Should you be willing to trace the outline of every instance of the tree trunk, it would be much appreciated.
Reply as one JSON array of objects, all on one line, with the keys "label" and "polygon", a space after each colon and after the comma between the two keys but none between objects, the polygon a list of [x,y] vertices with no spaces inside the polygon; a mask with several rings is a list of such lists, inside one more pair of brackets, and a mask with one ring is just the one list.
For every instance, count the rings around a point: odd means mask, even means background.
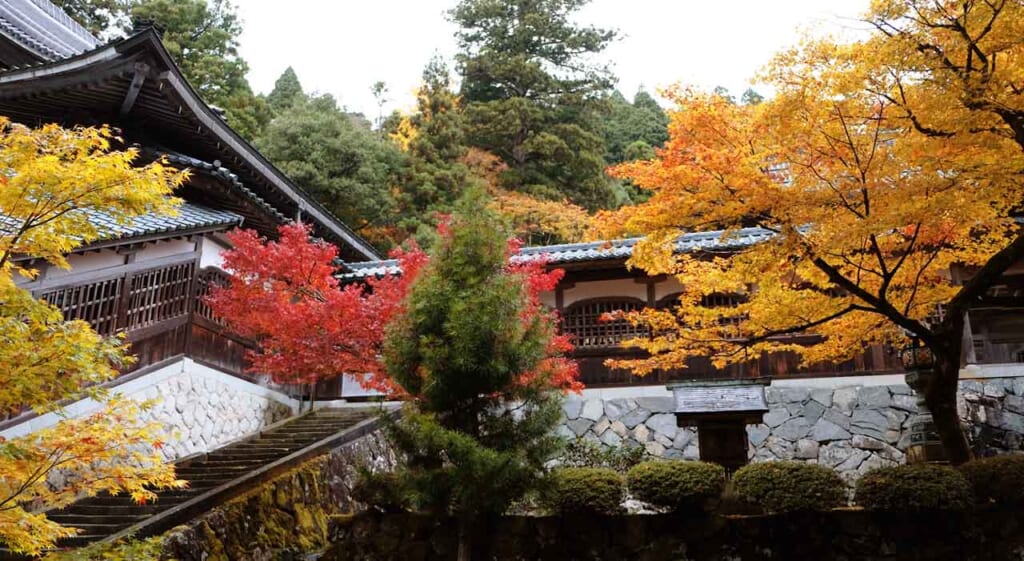
[{"label": "tree trunk", "polygon": [[469,528],[470,522],[464,517],[459,517],[459,524],[458,547],[457,561],[471,561],[472,539],[472,533]]},{"label": "tree trunk", "polygon": [[959,465],[973,458],[973,454],[962,428],[956,405],[960,366],[959,355],[955,359],[937,354],[936,362],[923,392],[926,404],[932,416],[935,428],[949,462],[954,465]]}]

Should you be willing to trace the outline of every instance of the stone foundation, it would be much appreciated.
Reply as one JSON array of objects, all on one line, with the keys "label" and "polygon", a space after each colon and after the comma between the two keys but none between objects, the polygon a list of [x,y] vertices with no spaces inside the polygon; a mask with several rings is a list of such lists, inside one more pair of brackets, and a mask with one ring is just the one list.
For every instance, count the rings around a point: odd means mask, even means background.
[{"label": "stone foundation", "polygon": [[[763,423],[748,426],[749,456],[753,461],[801,460],[834,468],[850,482],[872,468],[903,463],[910,433],[908,421],[917,410],[917,400],[911,389],[903,384],[819,388],[790,385],[766,388],[766,399],[770,409],[763,417]],[[650,456],[685,459],[699,458],[698,437],[694,429],[676,427],[672,397],[590,398],[571,396],[563,404],[564,422],[556,430],[564,437],[590,440],[605,446],[642,446]],[[1024,378],[991,378],[961,381],[958,407],[977,455],[982,456],[1024,450]]]}]

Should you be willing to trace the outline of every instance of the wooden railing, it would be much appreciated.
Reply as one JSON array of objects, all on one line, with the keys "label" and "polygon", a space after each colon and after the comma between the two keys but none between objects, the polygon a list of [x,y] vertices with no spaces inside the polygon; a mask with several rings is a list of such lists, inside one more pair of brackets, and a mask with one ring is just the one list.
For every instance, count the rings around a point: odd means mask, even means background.
[{"label": "wooden railing", "polygon": [[193,286],[197,264],[194,258],[150,268],[129,269],[114,276],[101,277],[82,283],[52,286],[36,291],[36,296],[58,308],[64,315],[65,319],[75,319],[87,321],[99,334],[108,336],[122,331],[131,337],[134,332],[161,324],[186,315],[190,312],[193,298]]}]

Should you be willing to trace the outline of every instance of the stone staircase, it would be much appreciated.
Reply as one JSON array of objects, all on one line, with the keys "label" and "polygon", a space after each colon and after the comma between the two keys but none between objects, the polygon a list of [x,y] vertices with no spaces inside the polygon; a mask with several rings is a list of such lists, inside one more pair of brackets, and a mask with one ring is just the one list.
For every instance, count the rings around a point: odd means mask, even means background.
[{"label": "stone staircase", "polygon": [[[187,489],[159,491],[157,500],[148,504],[136,504],[129,496],[97,496],[81,500],[61,510],[49,512],[48,517],[55,522],[80,529],[79,536],[60,541],[60,547],[77,547],[113,536],[131,529],[133,533],[150,535],[190,519],[196,511],[202,512],[243,492],[270,477],[274,468],[288,468],[325,451],[332,438],[342,434],[374,416],[380,410],[369,408],[323,409],[280,423],[257,434],[205,454],[184,459],[176,464],[178,478],[190,481]],[[159,526],[140,532],[136,525],[158,519]],[[255,478],[256,473],[266,477]]]}]

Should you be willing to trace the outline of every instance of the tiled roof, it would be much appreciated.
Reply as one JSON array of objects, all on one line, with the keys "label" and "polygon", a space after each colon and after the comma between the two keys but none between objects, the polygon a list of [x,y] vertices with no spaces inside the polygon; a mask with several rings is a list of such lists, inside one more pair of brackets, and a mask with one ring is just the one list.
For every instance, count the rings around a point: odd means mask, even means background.
[{"label": "tiled roof", "polygon": [[98,40],[59,8],[47,0],[0,0],[0,33],[29,51],[34,53],[44,60],[55,60],[70,57],[94,48],[99,44]]},{"label": "tiled roof", "polygon": [[229,169],[221,166],[219,162],[210,163],[190,156],[161,149],[146,149],[148,153],[165,156],[169,162],[199,170],[221,178],[246,197],[254,202],[268,213],[275,217],[280,222],[286,222],[287,218],[269,203],[244,185],[236,174],[232,173]]},{"label": "tiled roof", "polygon": [[99,241],[107,241],[125,239],[148,235],[186,231],[218,226],[226,227],[241,224],[242,217],[230,211],[213,209],[192,203],[187,202],[178,207],[178,216],[150,214],[137,217],[124,224],[120,224],[110,215],[100,212],[90,212],[90,220],[101,232]]},{"label": "tiled roof", "polygon": [[[545,256],[548,263],[556,264],[591,261],[627,259],[631,257],[635,246],[643,238],[628,238],[618,240],[529,247],[524,247],[518,255],[512,257],[513,262],[531,260]],[[683,234],[676,240],[676,251],[683,252],[698,250],[725,250],[748,246],[765,240],[774,235],[771,231],[759,228],[746,228],[728,232],[723,230]]]},{"label": "tiled roof", "polygon": [[[522,248],[519,253],[511,258],[514,263],[542,259],[553,265],[594,261],[617,260],[625,260],[631,257],[635,246],[643,238],[630,238],[618,240],[528,247]],[[698,250],[711,251],[724,251],[749,246],[768,239],[774,235],[770,230],[759,228],[746,228],[732,231],[715,231],[684,234],[676,240],[676,249],[679,253]],[[387,274],[399,273],[400,269],[396,260],[384,260],[359,263],[346,263],[348,271],[338,276],[344,280],[354,280]]]}]

